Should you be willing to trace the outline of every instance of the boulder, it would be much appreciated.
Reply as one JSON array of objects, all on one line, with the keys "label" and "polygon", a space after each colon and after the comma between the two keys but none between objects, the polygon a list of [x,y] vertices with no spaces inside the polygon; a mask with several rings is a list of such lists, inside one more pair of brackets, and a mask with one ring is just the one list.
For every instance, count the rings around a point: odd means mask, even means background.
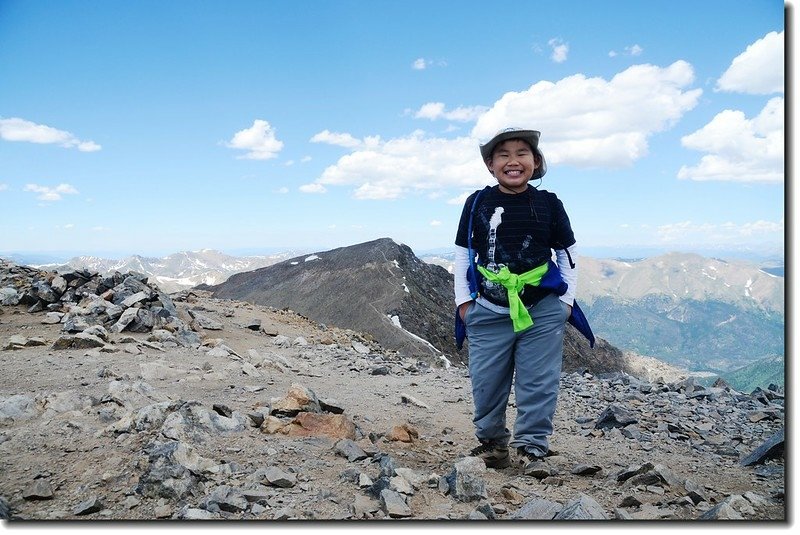
[{"label": "boulder", "polygon": [[52,349],[56,350],[73,349],[87,349],[105,346],[105,342],[98,337],[90,334],[80,333],[74,335],[62,335],[56,340],[52,346]]},{"label": "boulder", "polygon": [[450,482],[450,491],[452,495],[456,500],[465,502],[478,500],[487,498],[486,484],[484,478],[487,469],[483,460],[478,457],[465,457],[456,462],[452,471],[448,478]]},{"label": "boulder", "polygon": [[561,511],[556,514],[554,520],[605,520],[609,519],[602,507],[593,499],[586,495],[580,495],[579,497],[567,503]]},{"label": "boulder", "polygon": [[355,440],[356,436],[356,425],[344,415],[311,413],[305,412],[300,412],[290,424],[282,429],[281,432],[289,436],[297,437],[314,436],[324,436],[335,439],[346,439]]},{"label": "boulder", "polygon": [[310,412],[317,413],[321,412],[321,407],[318,398],[314,392],[301,384],[293,383],[284,398],[273,398],[271,401],[271,414],[279,416],[294,416],[302,412]]}]

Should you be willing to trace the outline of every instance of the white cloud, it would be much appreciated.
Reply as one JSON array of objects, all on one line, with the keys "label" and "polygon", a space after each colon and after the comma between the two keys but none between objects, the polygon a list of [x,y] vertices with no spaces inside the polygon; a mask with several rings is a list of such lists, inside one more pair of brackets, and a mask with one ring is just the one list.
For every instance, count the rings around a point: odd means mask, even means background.
[{"label": "white cloud", "polygon": [[474,139],[463,137],[455,139],[429,138],[419,129],[406,137],[377,142],[364,146],[340,158],[337,163],[326,168],[316,182],[325,185],[351,185],[356,187],[355,196],[360,199],[390,199],[400,197],[411,191],[422,192],[447,186],[458,187],[470,187],[485,183],[488,173],[480,161],[477,143]]},{"label": "white cloud", "polygon": [[440,102],[430,102],[423,105],[414,115],[414,118],[434,120],[443,118],[449,120],[460,122],[470,122],[476,120],[489,109],[484,106],[477,106],[463,107],[461,106],[449,111],[445,109],[445,104]]},{"label": "white cloud", "polygon": [[489,111],[479,118],[472,132],[473,137],[486,141],[502,128],[510,126],[529,126],[542,132],[542,148],[549,163],[562,163],[585,167],[625,167],[647,154],[649,136],[670,128],[688,111],[695,107],[702,93],[702,89],[687,89],[695,79],[692,65],[680,60],[665,68],[647,64],[631,66],[608,81],[599,77],[591,78],[578,74],[564,78],[555,83],[547,81],[538,82],[525,91],[505,93]]},{"label": "white cloud", "polygon": [[249,159],[264,160],[274,158],[283,147],[283,142],[276,139],[274,130],[266,120],[256,119],[250,128],[236,132],[230,142],[226,143],[226,147],[248,151],[244,156],[237,157],[241,159]]},{"label": "white cloud", "polygon": [[284,164],[285,167],[290,167],[294,165],[295,163],[295,161],[293,160],[287,160]]},{"label": "white cloud", "polygon": [[562,40],[557,38],[553,38],[548,41],[548,45],[552,48],[551,60],[557,63],[562,63],[567,60],[569,49],[569,45]]},{"label": "white cloud", "polygon": [[[636,57],[641,56],[644,50],[642,47],[637,44],[632,45],[624,47],[623,55]],[[608,52],[608,56],[612,58],[616,57],[616,56],[620,55],[617,51],[612,50]]]},{"label": "white cloud", "polygon": [[96,226],[91,228],[91,230],[95,232],[105,232],[110,231],[110,228],[102,226]]},{"label": "white cloud", "polygon": [[69,194],[78,194],[79,192],[71,184],[62,183],[54,188],[32,184],[26,184],[23,190],[37,193],[37,199],[39,200],[52,202],[62,200],[62,195]]},{"label": "white cloud", "polygon": [[442,225],[442,222],[438,220],[433,220],[430,222],[430,226],[437,227]]},{"label": "white cloud", "polygon": [[3,191],[8,189],[8,185],[4,183],[0,183],[0,191]]},{"label": "white cloud", "polygon": [[340,133],[332,132],[327,129],[314,135],[310,140],[313,143],[322,143],[349,148],[354,148],[359,146],[362,142],[348,133]]},{"label": "white cloud", "polygon": [[634,56],[640,56],[643,52],[643,48],[638,45],[639,44],[635,44],[629,47],[625,47],[625,51],[627,55]]},{"label": "white cloud", "polygon": [[305,163],[311,161],[312,159],[313,158],[309,155],[306,155],[308,156],[304,156],[301,160],[301,163]]},{"label": "white cloud", "polygon": [[709,123],[699,130],[682,138],[682,145],[690,149],[709,153],[702,157],[697,167],[682,166],[677,174],[678,178],[702,181],[712,180],[746,182],[759,182],[776,183],[784,181],[784,99],[776,96],[768,102],[757,117],[748,120],[742,111],[725,110],[716,115]]},{"label": "white cloud", "polygon": [[411,65],[412,69],[417,70],[424,70],[433,67],[446,67],[448,63],[444,60],[433,60],[422,58],[417,58]]},{"label": "white cloud", "polygon": [[322,185],[317,183],[310,183],[312,184],[307,184],[299,186],[299,190],[304,193],[319,194],[324,193],[328,190]]},{"label": "white cloud", "polygon": [[82,152],[92,152],[101,150],[102,146],[92,141],[82,141],[69,132],[57,129],[49,126],[38,124],[19,118],[0,119],[0,138],[9,141],[17,141],[41,144],[57,144],[65,148],[76,148]]},{"label": "white cloud", "polygon": [[285,187],[282,187],[275,191],[275,192],[279,194],[288,194],[289,192],[289,188]]},{"label": "white cloud", "polygon": [[447,201],[447,204],[461,206],[463,206],[469,196],[473,192],[471,191],[462,192],[462,193],[456,197],[452,198]]},{"label": "white cloud", "polygon": [[75,225],[71,223],[67,223],[69,224],[65,224],[64,227],[66,229],[71,229],[75,227]]},{"label": "white cloud", "polygon": [[740,245],[744,243],[759,243],[768,240],[781,240],[784,232],[784,219],[777,222],[761,220],[739,224],[728,222],[719,224],[709,223],[696,223],[688,221],[658,226],[656,230],[658,236],[662,243],[687,243],[717,245]]},{"label": "white cloud", "polygon": [[[543,131],[542,148],[550,164],[567,164],[576,166],[617,168],[630,165],[647,153],[649,137],[674,125],[685,113],[696,105],[703,90],[686,88],[694,81],[692,66],[680,61],[666,68],[649,65],[635,65],[607,80],[576,75],[565,78],[555,83],[542,81],[523,91],[506,93],[479,117],[470,135],[453,138],[431,137],[420,129],[404,137],[384,140],[377,136],[358,140],[349,134],[324,132],[319,135],[330,143],[335,140],[353,149],[324,171],[314,183],[327,186],[351,186],[358,199],[391,199],[413,194],[427,195],[431,192],[448,188],[459,190],[475,189],[493,181],[479,157],[478,143],[489,139],[501,128],[509,126],[529,126]],[[446,112],[446,106],[430,102],[426,112],[431,118]],[[465,196],[447,203],[463,204]]]},{"label": "white cloud", "polygon": [[745,51],[735,58],[729,67],[717,82],[716,91],[738,92],[752,94],[784,93],[784,32],[777,33],[773,31],[747,47]]}]

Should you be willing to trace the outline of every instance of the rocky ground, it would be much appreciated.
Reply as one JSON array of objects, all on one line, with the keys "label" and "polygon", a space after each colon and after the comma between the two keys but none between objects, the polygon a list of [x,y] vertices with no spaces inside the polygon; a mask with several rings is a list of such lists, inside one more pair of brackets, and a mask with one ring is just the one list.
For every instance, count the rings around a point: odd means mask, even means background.
[{"label": "rocky ground", "polygon": [[[550,456],[544,469],[526,476],[518,465],[497,471],[466,455],[473,446],[469,379],[463,367],[437,368],[381,349],[365,335],[314,323],[292,312],[219,299],[198,292],[173,295],[171,300],[150,295],[155,318],[166,316],[159,309],[174,306],[174,318],[135,332],[117,327],[119,319],[106,319],[105,326],[86,321],[67,334],[63,315],[54,323],[53,309],[79,316],[77,305],[42,306],[21,304],[0,307],[0,518],[21,519],[315,519],[623,519],[646,520],[733,519],[782,521],[786,519],[783,447],[783,394],[769,390],[743,394],[721,385],[705,389],[690,380],[639,379],[623,374],[564,373]],[[129,296],[127,308],[145,308]],[[513,420],[513,396],[507,413]]]}]

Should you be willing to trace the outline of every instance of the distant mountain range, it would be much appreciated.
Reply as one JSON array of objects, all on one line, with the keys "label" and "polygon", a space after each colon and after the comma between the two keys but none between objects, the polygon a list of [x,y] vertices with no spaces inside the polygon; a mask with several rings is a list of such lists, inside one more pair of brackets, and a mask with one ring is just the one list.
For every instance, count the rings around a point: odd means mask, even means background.
[{"label": "distant mountain range", "polygon": [[285,252],[272,255],[240,257],[231,256],[215,250],[205,249],[199,251],[181,252],[158,258],[152,258],[135,255],[119,260],[107,259],[89,256],[80,256],[72,258],[67,263],[36,265],[41,269],[47,269],[59,271],[84,268],[104,274],[116,271],[122,272],[135,271],[144,274],[166,292],[174,292],[194,287],[200,284],[218,284],[228,279],[232,274],[256,269],[277,263],[296,254],[291,252]]},{"label": "distant mountain range", "polygon": [[[723,376],[736,387],[767,378],[782,385],[782,366],[785,350],[785,283],[782,265],[763,267],[747,261],[720,260],[687,253],[670,253],[645,259],[613,259],[579,258],[580,273],[578,296],[596,334],[622,349],[657,358],[667,363],[693,371],[709,371]],[[103,273],[137,271],[145,274],[168,293],[200,285],[217,286],[236,273],[249,272],[280,263],[302,262],[314,256],[290,252],[258,256],[236,257],[212,250],[176,253],[162,258],[132,256],[118,261],[86,256],[73,258],[67,263],[38,266],[58,270],[85,268]],[[452,276],[453,254],[445,249],[419,257],[427,263],[440,266]],[[449,336],[450,319],[443,316],[440,337]],[[415,332],[422,332],[410,327],[411,318],[402,318],[403,327]],[[445,315],[449,314],[450,301],[444,300]],[[433,334],[429,325],[425,330],[427,336]]]},{"label": "distant mountain range", "polygon": [[785,338],[784,333],[785,322],[784,305],[785,280],[781,277],[768,273],[747,262],[712,259],[693,254],[673,253],[636,261],[579,259],[581,269],[578,293],[596,330],[616,345],[695,371],[708,371],[724,374],[766,358],[784,355]]},{"label": "distant mountain range", "polygon": [[[578,297],[596,333],[622,349],[634,351],[692,371],[710,371],[723,377],[735,387],[747,390],[753,382],[764,388],[771,382],[782,385],[785,342],[785,280],[782,276],[783,266],[773,261],[767,268],[745,260],[722,260],[689,253],[669,253],[649,258],[629,259],[601,259],[582,257],[578,258],[579,270]],[[444,250],[421,257],[452,272],[453,256]]]}]

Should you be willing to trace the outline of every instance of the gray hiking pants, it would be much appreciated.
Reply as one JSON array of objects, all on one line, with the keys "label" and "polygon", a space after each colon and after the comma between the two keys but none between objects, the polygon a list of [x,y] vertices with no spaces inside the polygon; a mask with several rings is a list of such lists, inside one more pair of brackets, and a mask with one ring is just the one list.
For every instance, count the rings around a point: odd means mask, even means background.
[{"label": "gray hiking pants", "polygon": [[469,346],[469,364],[474,406],[474,421],[477,438],[482,441],[497,441],[507,444],[512,435],[506,427],[506,409],[513,380],[517,410],[511,447],[524,447],[540,456],[548,452],[548,441],[553,429],[553,419],[556,407],[562,362],[565,323],[568,318],[568,307],[553,293],[528,309],[534,322],[533,327],[518,333],[514,332],[510,317],[474,303],[465,314]]}]

